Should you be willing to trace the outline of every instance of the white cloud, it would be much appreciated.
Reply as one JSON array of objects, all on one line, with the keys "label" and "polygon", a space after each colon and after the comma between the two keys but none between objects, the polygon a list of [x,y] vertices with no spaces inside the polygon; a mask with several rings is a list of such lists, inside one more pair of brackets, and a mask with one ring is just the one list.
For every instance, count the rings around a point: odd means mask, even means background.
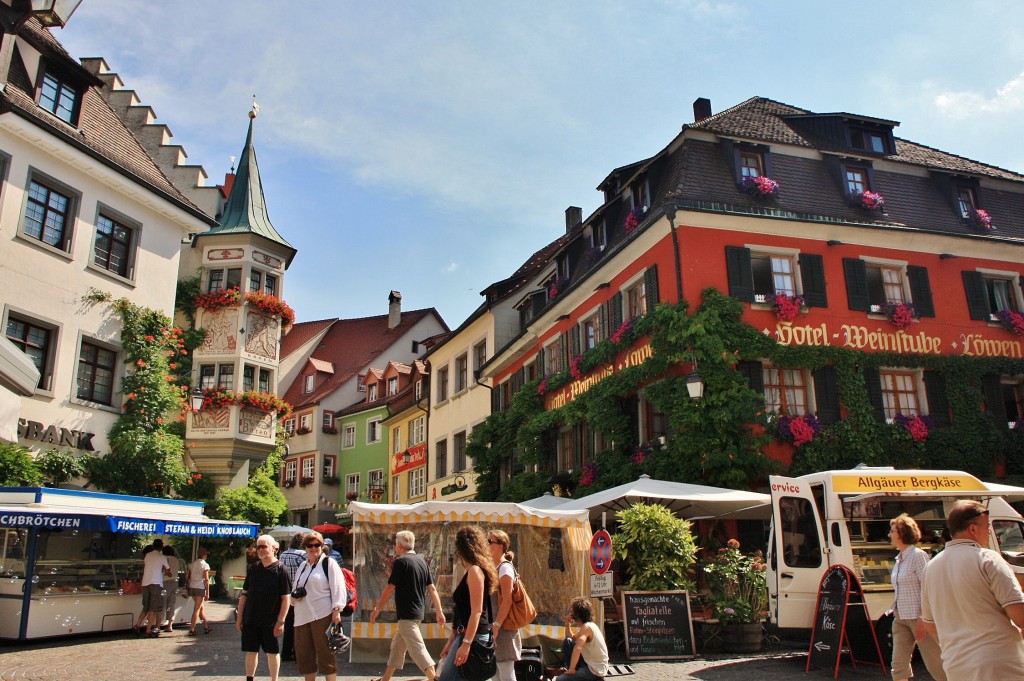
[{"label": "white cloud", "polygon": [[459,269],[459,264],[455,261],[450,261],[443,269],[442,271],[447,274],[453,273]]},{"label": "white cloud", "polygon": [[997,90],[991,97],[987,97],[975,91],[947,92],[941,93],[935,97],[935,103],[938,108],[953,118],[962,118],[979,113],[1008,113],[1024,109],[1024,71]]}]

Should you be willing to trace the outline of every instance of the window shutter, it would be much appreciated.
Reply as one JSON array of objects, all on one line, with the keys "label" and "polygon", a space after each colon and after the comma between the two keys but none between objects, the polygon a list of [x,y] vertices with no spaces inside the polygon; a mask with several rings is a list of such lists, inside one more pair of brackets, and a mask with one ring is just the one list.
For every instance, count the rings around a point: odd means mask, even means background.
[{"label": "window shutter", "polygon": [[763,396],[764,392],[763,367],[761,361],[749,360],[744,360],[737,363],[737,368],[747,379],[748,384],[751,389]]},{"label": "window shutter", "polygon": [[647,307],[646,313],[654,312],[653,311],[659,302],[659,292],[657,270],[657,266],[653,265],[644,272],[645,291]]},{"label": "window shutter", "polygon": [[570,328],[569,333],[570,341],[569,354],[568,356],[570,361],[578,355],[581,354],[580,330],[578,325],[575,325]]},{"label": "window shutter", "polygon": [[609,338],[615,329],[610,329],[610,302],[605,302],[600,307],[600,337],[596,340],[601,341]]},{"label": "window shutter", "polygon": [[491,392],[491,412],[496,413],[502,410],[502,406],[500,401],[501,395],[501,387],[497,386]]},{"label": "window shutter", "polygon": [[843,261],[845,281],[847,290],[848,308],[852,310],[868,311],[870,307],[866,267],[865,262],[859,259],[844,258]]},{"label": "window shutter", "polygon": [[799,262],[803,289],[802,296],[808,307],[828,307],[823,258],[820,254],[800,253]]},{"label": "window shutter", "polygon": [[934,307],[927,268],[918,266],[907,266],[907,276],[915,312],[918,317],[935,317]]},{"label": "window shutter", "polygon": [[542,349],[538,350],[536,362],[537,372],[537,376],[542,378],[546,375],[545,348],[540,348]]},{"label": "window shutter", "polygon": [[517,393],[523,388],[525,376],[525,372],[524,368],[520,367],[513,375],[512,380],[513,384],[512,388],[513,394]]},{"label": "window shutter", "polygon": [[623,323],[623,315],[622,311],[623,307],[623,295],[620,291],[609,301],[610,307],[611,326],[610,331],[613,333]]},{"label": "window shutter", "polygon": [[[525,305],[519,309],[519,323],[520,331],[525,331],[527,327],[527,318],[526,305]],[[528,306],[530,303],[527,303]]]},{"label": "window shutter", "polygon": [[998,429],[1006,430],[1008,426],[1006,409],[1002,399],[1002,387],[1001,376],[997,374],[987,374],[982,377],[982,382],[983,394],[985,402],[986,413]]},{"label": "window shutter", "polygon": [[865,368],[863,372],[865,384],[869,399],[873,407],[873,414],[877,421],[885,422],[885,417],[884,404],[880,373],[877,368]]},{"label": "window shutter", "polygon": [[816,414],[819,421],[823,426],[837,422],[841,419],[836,370],[833,366],[827,365],[813,371],[813,377],[815,390]]},{"label": "window shutter", "polygon": [[923,377],[929,409],[929,415],[936,426],[943,427],[951,425],[946,388],[945,376],[937,371],[924,371]]},{"label": "window shutter", "polygon": [[750,250],[744,247],[726,246],[726,258],[729,292],[730,296],[745,302],[754,302],[754,289]]},{"label": "window shutter", "polygon": [[561,364],[560,366],[561,370],[567,370],[569,367],[569,363],[571,358],[570,351],[570,337],[568,332],[563,332],[561,335]]},{"label": "window shutter", "polygon": [[986,287],[982,274],[976,271],[962,271],[962,276],[971,320],[988,320],[991,312]]}]

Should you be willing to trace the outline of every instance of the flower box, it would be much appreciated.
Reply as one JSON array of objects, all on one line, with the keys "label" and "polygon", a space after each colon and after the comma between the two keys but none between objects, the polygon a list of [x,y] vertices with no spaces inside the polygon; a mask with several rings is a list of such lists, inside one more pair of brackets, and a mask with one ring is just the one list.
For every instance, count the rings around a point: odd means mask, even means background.
[{"label": "flower box", "polygon": [[307,427],[300,427],[295,430],[296,435],[303,435],[308,434],[312,432],[311,428]]},{"label": "flower box", "polygon": [[1024,316],[1020,313],[1009,310],[1001,310],[995,313],[995,315],[998,321],[1009,331],[1019,336],[1024,336]]},{"label": "flower box", "polygon": [[898,329],[902,330],[907,328],[913,321],[916,317],[914,306],[908,303],[894,303],[885,305],[884,312],[892,324]]},{"label": "flower box", "polygon": [[624,227],[627,234],[631,233],[636,229],[647,212],[647,208],[638,206],[631,209],[624,222]]},{"label": "flower box", "polygon": [[740,183],[740,189],[747,194],[759,200],[772,200],[777,198],[780,186],[778,182],[771,178],[764,176],[751,177],[743,177]]},{"label": "flower box", "polygon": [[333,476],[327,475],[322,477],[322,483],[333,486],[339,484],[340,480],[338,476]]},{"label": "flower box", "polygon": [[358,499],[359,498],[359,494],[358,492],[350,491],[351,492],[347,492],[345,496],[346,500],[350,501],[354,501]]},{"label": "flower box", "polygon": [[326,434],[338,434],[338,429],[334,426],[322,426],[322,432]]},{"label": "flower box", "polygon": [[314,482],[314,478],[310,477],[304,477],[300,479],[299,484],[304,487],[309,485],[313,483]]},{"label": "flower box", "polygon": [[992,218],[988,212],[982,209],[972,208],[967,212],[966,219],[970,226],[982,232],[991,232],[997,230],[993,224]]},{"label": "flower box", "polygon": [[774,296],[772,302],[772,306],[776,316],[780,321],[788,322],[794,320],[804,307],[804,299],[799,296],[791,296],[780,293]]},{"label": "flower box", "polygon": [[294,479],[287,479],[282,483],[282,487],[287,488],[293,488],[296,484]]},{"label": "flower box", "polygon": [[851,194],[850,201],[852,206],[869,210],[883,210],[885,203],[884,197],[879,193],[868,191]]}]

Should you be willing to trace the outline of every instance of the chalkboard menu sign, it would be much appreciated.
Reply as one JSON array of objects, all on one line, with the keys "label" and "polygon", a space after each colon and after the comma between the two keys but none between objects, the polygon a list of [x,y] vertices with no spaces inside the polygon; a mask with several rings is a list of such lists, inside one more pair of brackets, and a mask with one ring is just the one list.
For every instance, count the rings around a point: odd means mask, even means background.
[{"label": "chalkboard menu sign", "polygon": [[642,591],[638,592],[622,592],[627,659],[689,659],[695,657],[694,638],[687,591]]},{"label": "chalkboard menu sign", "polygon": [[806,671],[816,668],[833,668],[834,678],[838,678],[841,653],[846,650],[854,664],[859,662],[881,666],[885,671],[885,666],[872,622],[868,613],[861,585],[854,573],[847,566],[837,565],[827,570],[820,583]]}]

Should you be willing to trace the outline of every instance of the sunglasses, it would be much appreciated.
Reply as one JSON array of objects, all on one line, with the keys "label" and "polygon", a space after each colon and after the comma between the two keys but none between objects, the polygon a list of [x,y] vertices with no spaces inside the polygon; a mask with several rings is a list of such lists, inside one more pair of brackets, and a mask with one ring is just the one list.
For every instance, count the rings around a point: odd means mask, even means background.
[{"label": "sunglasses", "polygon": [[320,548],[324,545],[320,543],[310,543],[305,545],[305,548]]},{"label": "sunglasses", "polygon": [[989,510],[985,509],[986,510],[980,510],[976,508],[972,509],[973,513],[965,518],[965,520],[973,520],[984,515],[985,516],[989,516]]},{"label": "sunglasses", "polygon": [[488,539],[488,544],[493,545],[502,545],[502,542],[498,541],[499,540]]}]

